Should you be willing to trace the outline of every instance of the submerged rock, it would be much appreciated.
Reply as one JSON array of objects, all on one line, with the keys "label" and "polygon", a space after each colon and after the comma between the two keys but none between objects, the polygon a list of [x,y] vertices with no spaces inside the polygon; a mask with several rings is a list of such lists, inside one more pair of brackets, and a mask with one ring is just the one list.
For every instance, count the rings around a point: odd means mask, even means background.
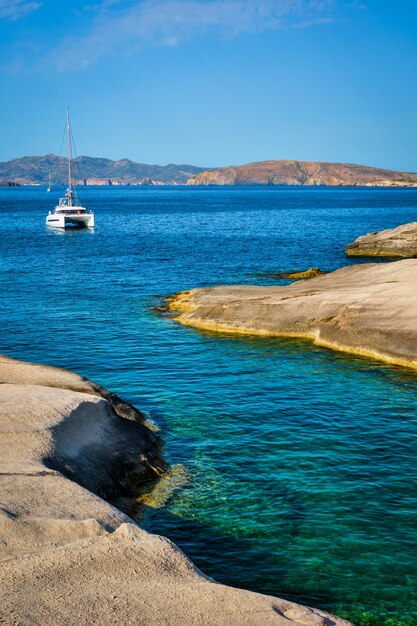
[{"label": "submerged rock", "polygon": [[132,519],[109,503],[141,481],[158,476],[164,469],[159,442],[140,412],[94,383],[65,370],[0,357],[0,623],[26,626],[37,624],[60,626],[75,624],[79,626],[126,624],[142,626],[229,626],[287,626],[305,624],[349,626],[345,620],[332,617],[322,611],[303,607],[287,601],[220,585],[203,575],[169,539],[144,532]]},{"label": "submerged rock", "polygon": [[285,273],[278,273],[274,274],[274,278],[280,279],[303,280],[308,279],[323,275],[326,273],[318,268],[309,268],[308,270],[300,271]]},{"label": "submerged rock", "polygon": [[353,243],[346,246],[345,251],[348,256],[383,257],[400,257],[404,258],[417,257],[417,222],[413,222],[391,229],[366,234],[357,238]]},{"label": "submerged rock", "polygon": [[175,319],[183,324],[210,331],[278,337],[283,336],[309,338],[319,345],[417,368],[417,260],[408,259],[387,264],[369,264],[349,266],[328,274],[286,286],[222,286],[182,292],[168,300],[168,307],[179,314]]}]

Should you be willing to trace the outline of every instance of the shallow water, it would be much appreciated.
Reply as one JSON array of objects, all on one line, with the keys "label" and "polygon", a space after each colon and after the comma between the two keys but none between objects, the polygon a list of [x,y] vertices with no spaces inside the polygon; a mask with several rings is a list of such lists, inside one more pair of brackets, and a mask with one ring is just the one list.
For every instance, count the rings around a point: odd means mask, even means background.
[{"label": "shallow water", "polygon": [[150,188],[87,188],[82,195],[86,205],[96,211],[96,230],[58,233],[45,229],[44,219],[56,196],[35,188],[0,189],[0,275],[2,299],[0,311],[0,351],[17,358],[41,361],[73,369],[105,386],[146,411],[161,427],[169,462],[183,466],[182,475],[164,509],[148,509],[144,526],[174,539],[205,572],[217,580],[320,607],[346,617],[363,626],[410,626],[417,623],[417,524],[416,455],[417,375],[402,369],[317,348],[308,342],[216,336],[185,328],[151,311],[161,296],[192,287],[229,283],[275,284],[269,273],[318,267],[329,271],[348,263],[342,248],[360,234],[416,220],[417,190],[249,188],[212,189]]}]

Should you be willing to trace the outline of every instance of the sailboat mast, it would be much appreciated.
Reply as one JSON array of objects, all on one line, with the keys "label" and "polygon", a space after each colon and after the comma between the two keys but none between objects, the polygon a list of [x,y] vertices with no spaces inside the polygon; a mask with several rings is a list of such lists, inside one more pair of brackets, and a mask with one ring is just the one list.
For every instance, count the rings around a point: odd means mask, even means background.
[{"label": "sailboat mast", "polygon": [[70,122],[69,117],[69,109],[67,105],[67,128],[68,150],[68,187],[69,197],[72,204],[72,197],[71,199],[72,189],[72,182],[71,163],[72,159],[71,140]]}]

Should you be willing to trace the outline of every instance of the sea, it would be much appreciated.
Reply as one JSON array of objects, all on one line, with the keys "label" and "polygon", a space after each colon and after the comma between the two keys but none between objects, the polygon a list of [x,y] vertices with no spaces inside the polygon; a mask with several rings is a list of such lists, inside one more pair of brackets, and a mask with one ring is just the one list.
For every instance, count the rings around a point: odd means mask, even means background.
[{"label": "sea", "polygon": [[96,381],[144,411],[163,437],[165,456],[173,469],[154,499],[150,498],[139,522],[149,531],[165,535],[181,547],[201,570],[216,581],[314,606],[346,618],[361,626],[414,626],[417,622],[417,374],[410,370],[317,347],[309,341],[216,335],[193,330],[158,312],[164,297],[180,290],[222,284],[286,285],[288,281],[275,279],[275,273],[318,267],[327,273],[347,264],[367,262],[346,258],[343,247],[360,235],[417,220],[417,189],[273,187],[200,188],[196,187],[90,187],[80,190],[84,205],[96,213],[95,230],[53,231],[45,227],[45,217],[64,190],[39,187],[0,188],[0,351],[12,357],[66,367]]}]

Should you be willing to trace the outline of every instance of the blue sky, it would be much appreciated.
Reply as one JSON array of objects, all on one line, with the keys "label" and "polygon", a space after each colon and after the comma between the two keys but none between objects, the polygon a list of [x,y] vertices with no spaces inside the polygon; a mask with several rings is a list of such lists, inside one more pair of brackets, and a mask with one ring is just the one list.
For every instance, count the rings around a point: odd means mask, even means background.
[{"label": "blue sky", "polygon": [[77,153],[118,159],[125,157],[147,163],[188,163],[206,166],[237,164],[266,159],[290,159],[353,162],[417,172],[417,3],[413,0],[97,0],[0,0],[0,68],[2,91],[0,102],[0,160],[27,155],[59,152],[67,102],[70,106]]}]

